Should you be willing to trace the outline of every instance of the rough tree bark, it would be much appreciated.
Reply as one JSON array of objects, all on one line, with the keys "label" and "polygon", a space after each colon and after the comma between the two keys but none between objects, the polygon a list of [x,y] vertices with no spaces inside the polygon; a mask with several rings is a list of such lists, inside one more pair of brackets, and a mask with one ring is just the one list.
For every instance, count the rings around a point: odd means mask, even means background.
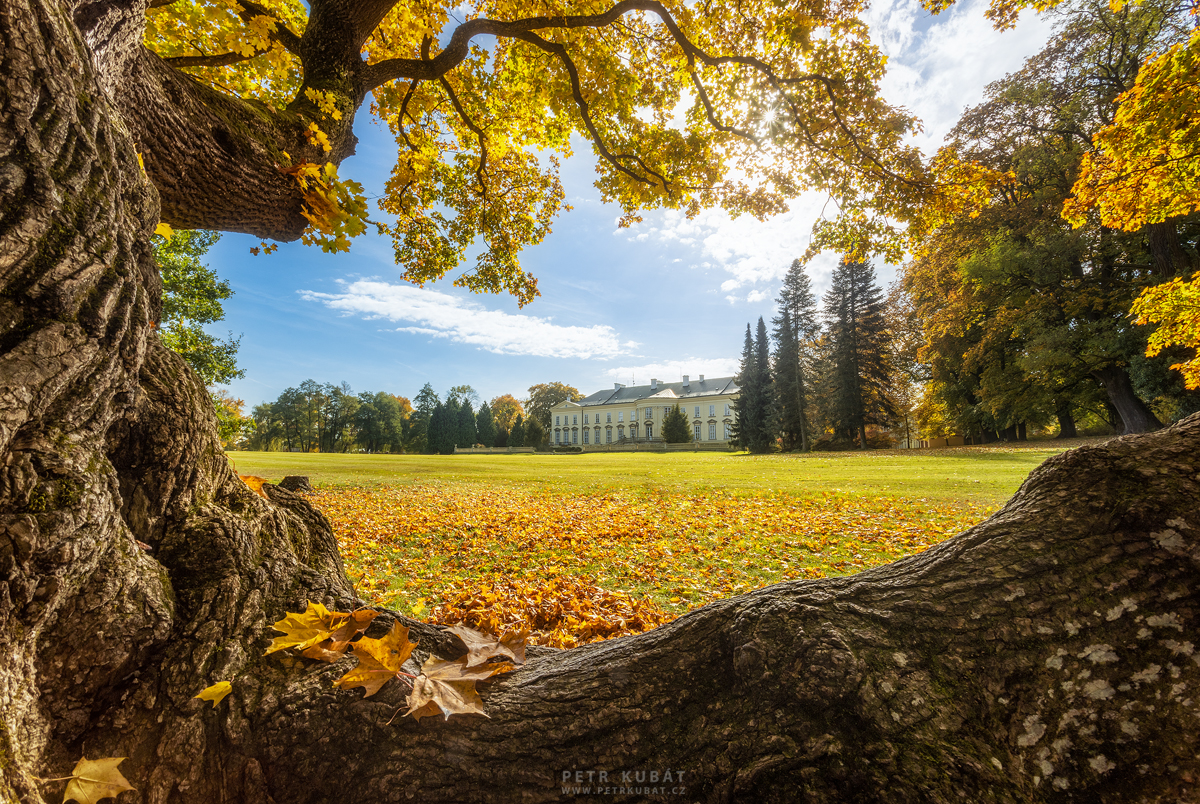
[{"label": "rough tree bark", "polygon": [[[300,496],[271,486],[263,500],[237,480],[220,450],[203,386],[154,335],[160,285],[146,238],[157,220],[157,191],[138,167],[135,143],[110,83],[140,67],[126,46],[137,4],[5,0],[0,6],[0,726],[0,796],[6,801],[58,800],[61,790],[36,778],[64,775],[80,756],[129,756],[122,769],[139,790],[121,800],[154,802],[551,801],[564,799],[563,777],[643,790],[669,769],[680,801],[1194,801],[1199,781],[1200,656],[1193,642],[1200,618],[1200,415],[1160,432],[1065,453],[1034,472],[1013,500],[987,522],[921,555],[848,578],[784,584],[703,608],[651,633],[563,652],[545,651],[483,692],[489,716],[387,723],[404,696],[398,684],[367,700],[329,685],[345,668],[263,657],[274,620],[310,599],[341,607],[357,605],[326,521]],[[215,710],[191,696],[216,680],[232,680],[235,692]],[[413,624],[423,649],[447,655],[453,646],[436,628]],[[664,797],[638,792],[610,797],[630,801]]]},{"label": "rough tree bark", "polygon": [[1127,369],[1123,366],[1113,364],[1091,372],[1092,377],[1105,389],[1110,404],[1120,418],[1123,434],[1142,433],[1162,428],[1162,424],[1155,415],[1136,393]]}]

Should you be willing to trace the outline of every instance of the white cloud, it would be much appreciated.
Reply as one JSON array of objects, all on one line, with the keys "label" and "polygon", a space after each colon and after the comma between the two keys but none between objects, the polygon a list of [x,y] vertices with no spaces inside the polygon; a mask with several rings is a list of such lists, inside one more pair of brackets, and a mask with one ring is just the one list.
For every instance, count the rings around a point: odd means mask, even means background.
[{"label": "white cloud", "polygon": [[476,302],[447,294],[403,284],[391,284],[377,280],[358,280],[345,285],[344,292],[331,294],[305,290],[298,291],[304,300],[318,302],[349,315],[358,314],[368,319],[383,319],[414,324],[396,328],[394,331],[445,338],[455,342],[474,345],[499,354],[527,355],[549,357],[610,359],[627,353],[633,342],[621,344],[617,333],[609,326],[562,326],[552,323],[551,319],[489,310]]},{"label": "white cloud", "polygon": [[[922,120],[925,130],[912,140],[929,155],[933,153],[956,122],[965,108],[980,103],[987,84],[1019,69],[1027,58],[1040,50],[1052,34],[1052,20],[1029,10],[1022,14],[1015,29],[998,32],[984,15],[988,0],[972,0],[952,6],[948,11],[929,20],[916,0],[898,0],[872,7],[865,20],[871,25],[873,38],[889,57],[887,73],[881,83],[882,93],[890,102],[903,105]],[[925,31],[917,31],[919,22]]]},{"label": "white cloud", "polygon": [[627,384],[648,384],[650,380],[656,378],[664,382],[679,382],[685,374],[694,379],[702,374],[708,377],[724,377],[736,375],[739,367],[739,360],[735,358],[693,358],[689,357],[678,361],[650,363],[636,366],[624,366],[607,370],[604,374],[615,381]]}]

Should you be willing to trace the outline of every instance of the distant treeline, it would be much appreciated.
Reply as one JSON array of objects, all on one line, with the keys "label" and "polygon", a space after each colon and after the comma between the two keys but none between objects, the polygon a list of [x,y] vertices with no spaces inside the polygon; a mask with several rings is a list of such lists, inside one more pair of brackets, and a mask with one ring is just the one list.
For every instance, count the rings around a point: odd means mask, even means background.
[{"label": "distant treeline", "polygon": [[273,402],[256,405],[247,419],[238,415],[239,400],[220,416],[227,447],[269,451],[404,453],[452,453],[455,447],[541,446],[548,443],[549,408],[563,400],[582,397],[576,389],[557,382],[531,386],[527,400],[519,401],[509,393],[484,402],[469,384],[452,387],[442,399],[428,382],[413,399],[384,392],[363,392],[355,394],[347,383],[337,385],[309,380],[286,390]]}]

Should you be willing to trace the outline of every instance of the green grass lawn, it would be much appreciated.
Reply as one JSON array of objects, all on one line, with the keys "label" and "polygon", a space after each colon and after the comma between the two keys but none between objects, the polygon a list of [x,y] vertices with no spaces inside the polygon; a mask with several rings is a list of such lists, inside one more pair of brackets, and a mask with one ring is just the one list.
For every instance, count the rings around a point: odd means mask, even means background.
[{"label": "green grass lawn", "polygon": [[591,493],[632,487],[688,493],[717,489],[733,492],[778,491],[804,496],[833,492],[990,504],[1006,501],[1030,472],[1050,456],[1095,438],[1068,441],[927,450],[893,450],[753,456],[742,453],[621,453],[457,455],[447,456],[229,452],[240,474],[258,475],[276,481],[289,474],[307,475],[316,486],[362,487],[454,481],[545,486],[550,490]]}]

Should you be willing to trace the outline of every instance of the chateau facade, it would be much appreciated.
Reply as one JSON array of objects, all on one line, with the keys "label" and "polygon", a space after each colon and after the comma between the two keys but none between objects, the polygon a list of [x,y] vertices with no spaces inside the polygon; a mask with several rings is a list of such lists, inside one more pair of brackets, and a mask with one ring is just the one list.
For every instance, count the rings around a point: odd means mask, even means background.
[{"label": "chateau facade", "polygon": [[649,385],[628,387],[615,382],[613,389],[596,392],[578,401],[564,401],[552,408],[551,444],[556,445],[600,445],[618,443],[625,439],[661,440],[661,426],[667,412],[678,403],[692,425],[694,441],[717,444],[730,442],[735,418],[733,404],[739,390],[734,377],[707,379],[702,374],[696,382],[685,374],[681,382],[665,383],[653,378]]}]

